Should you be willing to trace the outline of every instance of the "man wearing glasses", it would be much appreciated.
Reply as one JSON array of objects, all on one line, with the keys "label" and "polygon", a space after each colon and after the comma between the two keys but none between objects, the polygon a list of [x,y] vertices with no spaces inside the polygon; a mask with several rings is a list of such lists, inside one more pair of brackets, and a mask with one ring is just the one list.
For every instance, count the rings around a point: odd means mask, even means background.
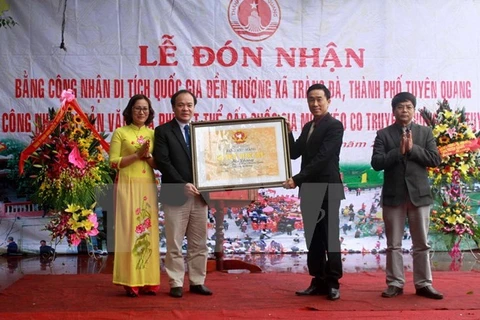
[{"label": "man wearing glasses", "polygon": [[386,280],[388,288],[382,292],[382,297],[389,298],[402,294],[405,281],[402,251],[402,241],[404,233],[405,221],[408,219],[412,241],[413,257],[413,279],[417,295],[433,299],[442,299],[443,295],[433,288],[429,253],[430,247],[427,241],[430,217],[430,206],[433,202],[426,168],[439,166],[441,159],[431,129],[427,127],[412,122],[416,105],[416,98],[410,92],[401,92],[394,96],[391,103],[393,113],[396,119],[395,123],[377,132],[374,144],[371,165],[377,171],[384,170],[384,182],[382,194],[383,216],[387,243]]}]

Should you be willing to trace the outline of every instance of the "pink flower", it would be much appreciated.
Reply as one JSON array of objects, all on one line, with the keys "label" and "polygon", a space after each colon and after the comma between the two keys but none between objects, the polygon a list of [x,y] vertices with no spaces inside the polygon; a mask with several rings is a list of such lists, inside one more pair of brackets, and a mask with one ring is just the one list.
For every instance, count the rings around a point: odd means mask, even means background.
[{"label": "pink flower", "polygon": [[146,231],[144,230],[146,230],[144,225],[143,224],[139,224],[139,226],[138,224],[135,230],[136,233],[140,234],[144,232]]},{"label": "pink flower", "polygon": [[79,150],[77,145],[75,144],[73,148],[68,157],[69,162],[81,169],[83,169],[85,168],[87,163],[86,162],[82,157]]},{"label": "pink flower", "polygon": [[150,228],[151,226],[151,222],[150,218],[146,218],[148,219],[145,219],[144,224],[143,224],[146,229]]},{"label": "pink flower", "polygon": [[93,228],[98,228],[98,223],[96,214],[91,214],[88,216],[88,220],[93,224]]},{"label": "pink flower", "polygon": [[92,236],[96,236],[99,232],[97,228],[92,228],[91,230],[87,232],[87,235]]},{"label": "pink flower", "polygon": [[73,246],[78,246],[80,244],[81,240],[77,234],[75,233],[70,235],[70,241]]},{"label": "pink flower", "polygon": [[60,101],[62,102],[62,105],[67,104],[65,103],[70,102],[74,100],[75,98],[75,96],[72,89],[67,89],[69,90],[63,90],[63,91],[61,95]]},{"label": "pink flower", "polygon": [[447,128],[447,133],[451,139],[452,138],[456,135],[456,128],[452,127],[448,129]]},{"label": "pink flower", "polygon": [[135,214],[138,215],[141,213],[141,208],[138,208],[135,210]]}]

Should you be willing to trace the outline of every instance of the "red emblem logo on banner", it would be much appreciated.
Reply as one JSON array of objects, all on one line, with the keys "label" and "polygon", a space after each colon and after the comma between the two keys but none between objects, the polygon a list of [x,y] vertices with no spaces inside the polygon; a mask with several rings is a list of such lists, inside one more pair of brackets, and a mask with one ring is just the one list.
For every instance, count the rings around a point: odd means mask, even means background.
[{"label": "red emblem logo on banner", "polygon": [[234,32],[242,38],[251,41],[261,41],[266,39],[273,35],[279,27],[281,15],[280,8],[276,0],[231,0],[229,5],[228,12],[229,22]]}]

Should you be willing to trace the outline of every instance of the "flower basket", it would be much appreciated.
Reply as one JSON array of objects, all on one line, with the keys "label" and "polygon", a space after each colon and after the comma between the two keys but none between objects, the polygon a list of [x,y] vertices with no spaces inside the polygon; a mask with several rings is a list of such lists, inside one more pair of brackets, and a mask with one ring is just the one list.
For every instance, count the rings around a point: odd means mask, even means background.
[{"label": "flower basket", "polygon": [[424,108],[419,111],[427,125],[431,126],[442,160],[441,164],[437,167],[428,169],[429,177],[432,183],[432,190],[435,197],[435,203],[432,208],[430,225],[433,232],[430,236],[432,243],[432,248],[437,251],[449,251],[454,259],[463,248],[471,249],[479,242],[480,233],[477,220],[472,212],[471,201],[465,191],[466,187],[479,180],[480,174],[478,151],[480,147],[479,133],[474,133],[472,125],[466,117],[464,108],[455,110],[451,109],[447,100],[439,101],[437,111],[433,114]]},{"label": "flower basket", "polygon": [[49,109],[50,120],[45,124],[39,124],[37,132],[33,134],[32,143],[20,154],[19,172],[30,179],[34,190],[32,200],[41,205],[45,211],[53,212],[50,222],[46,226],[56,244],[63,239],[67,239],[69,245],[77,245],[83,240],[88,241],[90,236],[95,236],[98,232],[98,225],[96,216],[93,210],[96,202],[96,197],[111,182],[113,173],[106,158],[109,146],[105,139],[106,135],[98,133],[94,126],[95,118],[84,113],[76,101],[73,91],[67,90],[62,93],[60,110]]}]

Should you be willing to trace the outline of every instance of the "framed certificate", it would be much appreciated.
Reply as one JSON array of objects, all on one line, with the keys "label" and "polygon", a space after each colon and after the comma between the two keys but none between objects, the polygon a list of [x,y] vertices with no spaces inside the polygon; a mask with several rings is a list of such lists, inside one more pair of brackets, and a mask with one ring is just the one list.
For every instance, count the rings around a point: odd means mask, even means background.
[{"label": "framed certificate", "polygon": [[193,176],[193,182],[199,191],[218,191],[272,187],[280,187],[291,175],[291,166],[288,143],[287,128],[284,117],[273,117],[271,118],[257,118],[249,119],[195,122],[191,124]]}]

